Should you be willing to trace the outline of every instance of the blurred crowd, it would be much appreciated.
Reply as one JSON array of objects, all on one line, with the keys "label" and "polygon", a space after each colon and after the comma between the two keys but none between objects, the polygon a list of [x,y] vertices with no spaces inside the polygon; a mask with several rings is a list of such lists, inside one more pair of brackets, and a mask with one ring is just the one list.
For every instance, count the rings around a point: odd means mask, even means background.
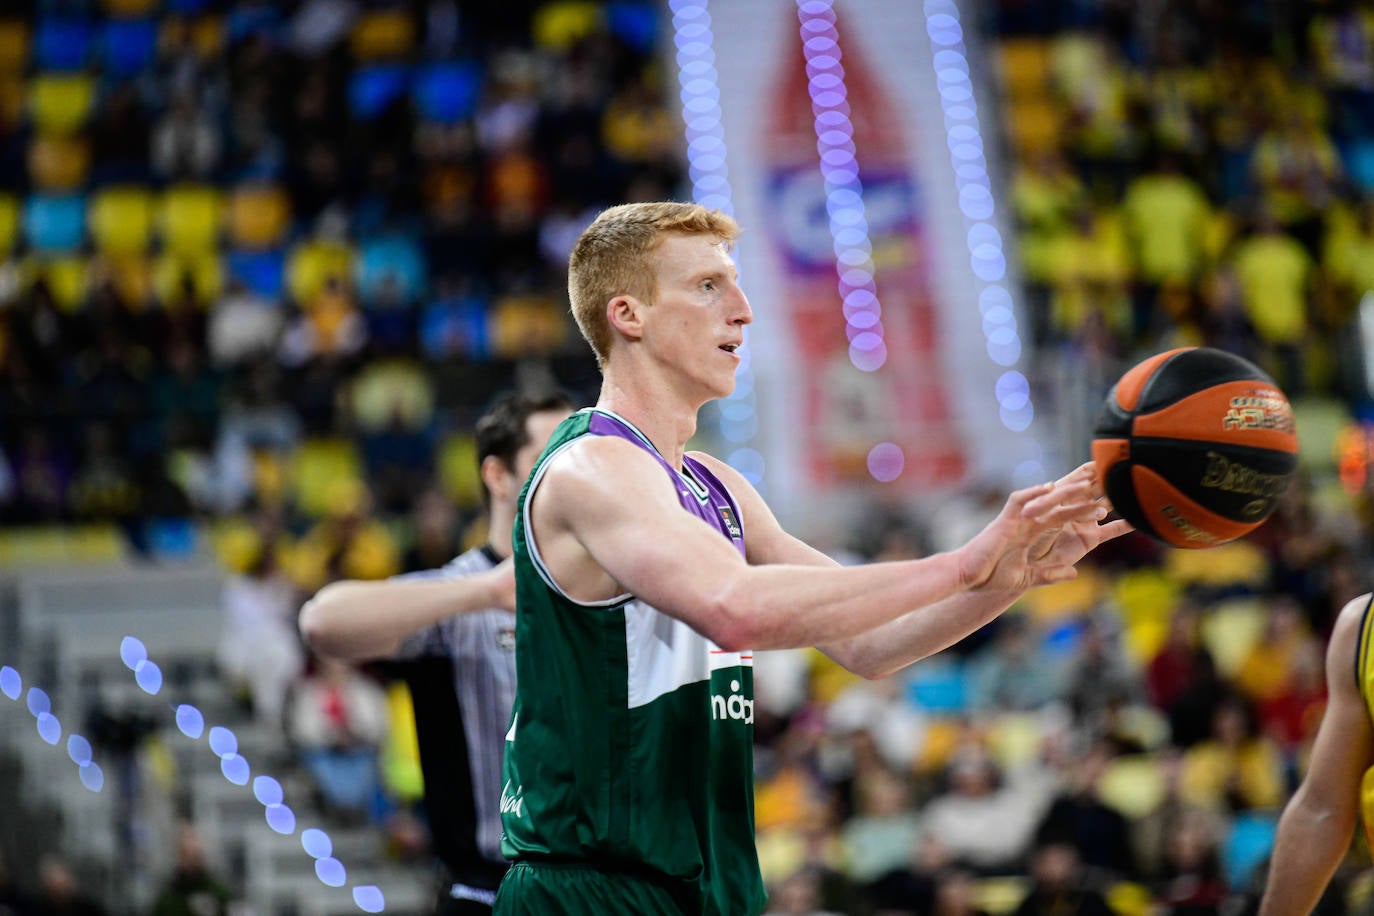
[{"label": "blurred crowd", "polygon": [[[327,582],[437,567],[484,536],[471,422],[498,389],[564,387],[588,403],[598,377],[568,321],[562,288],[568,247],[601,205],[681,193],[680,122],[663,99],[662,8],[650,3],[259,0],[43,0],[0,24],[0,526],[107,524],[142,553],[168,558],[211,547],[227,570],[219,670],[257,717],[280,733],[339,820],[382,826],[408,848],[419,784],[404,692],[379,667],[363,672],[308,657],[295,632],[300,601]],[[758,842],[775,913],[1235,914],[1254,904],[1279,811],[1301,775],[1325,701],[1324,644],[1341,605],[1370,587],[1374,518],[1362,458],[1310,462],[1274,517],[1246,541],[1203,552],[1167,551],[1136,534],[1104,548],[1076,581],[1040,591],[964,644],[879,683],[854,679],[814,651],[760,654],[756,701]],[[1110,379],[1135,357],[1173,345],[1208,344],[1246,355],[1270,370],[1290,394],[1361,415],[1368,397],[1358,324],[1374,266],[1374,9],[1364,2],[1002,0],[986,11],[986,60],[994,65],[1025,292],[1039,359],[1057,355]],[[1000,490],[954,495],[921,516],[885,509],[868,514],[839,552],[846,563],[912,557],[954,546],[1000,506]],[[1369,905],[1368,855],[1362,849],[1338,875],[1322,909],[1337,914]],[[177,846],[197,894],[229,895],[200,873],[198,839],[184,832]]]}]

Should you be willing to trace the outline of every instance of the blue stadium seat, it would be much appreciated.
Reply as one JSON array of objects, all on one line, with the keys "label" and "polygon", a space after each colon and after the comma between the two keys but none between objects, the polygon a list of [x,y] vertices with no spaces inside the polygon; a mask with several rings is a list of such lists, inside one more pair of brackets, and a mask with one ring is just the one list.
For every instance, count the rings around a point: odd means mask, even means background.
[{"label": "blue stadium seat", "polygon": [[413,99],[420,117],[425,121],[448,125],[454,124],[473,115],[481,89],[482,70],[476,63],[451,61],[433,64],[424,68],[416,75],[413,86]]},{"label": "blue stadium seat", "polygon": [[413,302],[422,295],[427,271],[423,254],[413,240],[401,235],[389,235],[372,238],[362,243],[355,265],[355,282],[362,302],[368,306],[379,299],[386,283],[393,282],[399,285],[400,298],[407,303]]},{"label": "blue stadium seat", "polygon": [[105,74],[113,79],[125,79],[141,73],[153,63],[157,41],[157,23],[153,18],[125,19],[112,18],[106,23],[103,38],[103,59]]},{"label": "blue stadium seat", "polygon": [[1277,815],[1252,812],[1238,814],[1224,842],[1222,852],[1223,866],[1228,884],[1237,889],[1248,887],[1254,875],[1255,869],[1268,859],[1273,848],[1277,830]]},{"label": "blue stadium seat", "polygon": [[226,267],[231,278],[237,280],[258,295],[274,301],[279,300],[283,294],[285,254],[282,249],[262,251],[230,251],[226,256]]},{"label": "blue stadium seat", "polygon": [[652,49],[658,37],[658,22],[656,10],[648,4],[633,2],[615,2],[608,6],[606,12],[606,21],[611,32],[640,52],[647,52]]},{"label": "blue stadium seat", "polygon": [[907,688],[908,700],[917,707],[931,712],[958,713],[967,709],[969,692],[966,673],[962,665],[956,662],[931,659],[914,667]]},{"label": "blue stadium seat", "polygon": [[355,71],[350,80],[348,91],[350,112],[359,120],[371,120],[379,116],[390,105],[406,93],[410,76],[409,68],[402,65],[387,64],[361,68]]},{"label": "blue stadium seat", "polygon": [[82,195],[52,195],[36,194],[29,197],[24,207],[24,234],[29,244],[35,249],[46,252],[70,251],[81,246],[84,237],[86,202]]},{"label": "blue stadium seat", "polygon": [[35,34],[33,56],[38,69],[46,71],[71,71],[83,69],[89,61],[95,38],[95,26],[90,20],[68,17],[45,17],[38,22]]}]

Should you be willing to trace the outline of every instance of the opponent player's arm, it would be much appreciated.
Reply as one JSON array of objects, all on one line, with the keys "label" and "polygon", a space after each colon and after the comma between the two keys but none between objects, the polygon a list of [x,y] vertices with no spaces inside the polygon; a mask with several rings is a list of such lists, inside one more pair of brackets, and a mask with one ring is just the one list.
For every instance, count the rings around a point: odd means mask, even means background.
[{"label": "opponent player's arm", "polygon": [[570,538],[625,591],[684,621],[726,650],[804,647],[846,639],[884,624],[911,610],[979,586],[1017,588],[1074,577],[1072,564],[1038,562],[1027,557],[1030,545],[1068,520],[1097,517],[1089,483],[1076,483],[1055,493],[1048,484],[1014,493],[997,519],[960,550],[915,560],[848,568],[792,563],[766,566],[750,565],[720,533],[682,509],[660,466],[637,446],[610,437],[582,441],[554,460],[533,499],[532,511],[541,552],[568,556],[561,539]]},{"label": "opponent player's arm", "polygon": [[1371,732],[1370,716],[1357,684],[1356,659],[1362,619],[1369,595],[1348,602],[1338,618],[1327,653],[1328,701],[1305,778],[1282,815],[1259,916],[1286,916],[1311,913],[1351,842],[1356,823],[1362,775],[1374,760],[1374,736]]},{"label": "opponent player's arm", "polygon": [[[890,622],[847,639],[816,646],[848,670],[868,678],[883,677],[946,648],[992,621],[1024,593],[1024,589],[1000,590],[981,588],[960,593],[906,613]],[[725,482],[740,505],[751,564],[795,564],[836,567],[837,562],[784,530],[760,495],[738,472],[708,455],[695,454]],[[1070,524],[1040,546],[1057,552],[1057,562],[1073,564],[1099,544],[1132,530],[1126,521],[1116,521],[1101,525],[1094,519]],[[1094,495],[1101,495],[1095,482],[1094,466],[1090,461],[1056,482],[1056,489],[1062,494],[1085,481],[1092,485]]]},{"label": "opponent player's arm", "polygon": [[514,575],[509,559],[489,570],[456,578],[370,581],[339,581],[326,586],[303,606],[299,620],[300,631],[311,648],[319,654],[345,660],[365,660],[394,656],[406,638],[453,615],[495,608],[514,610]]}]

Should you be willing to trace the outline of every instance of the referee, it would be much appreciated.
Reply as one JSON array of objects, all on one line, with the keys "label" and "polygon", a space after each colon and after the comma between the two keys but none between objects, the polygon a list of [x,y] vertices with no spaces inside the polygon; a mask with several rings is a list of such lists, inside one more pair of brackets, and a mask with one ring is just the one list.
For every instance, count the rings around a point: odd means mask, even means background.
[{"label": "referee", "polygon": [[381,582],[342,581],[326,586],[301,609],[300,628],[308,644],[319,654],[345,660],[404,659],[403,670],[411,688],[425,790],[425,806],[440,867],[438,914],[488,914],[507,864],[500,852],[500,778],[504,741],[515,693],[514,580],[509,559],[518,494],[552,432],[571,413],[572,405],[562,394],[537,398],[511,394],[501,397],[476,425],[478,457],[489,513],[489,543],[462,554],[443,567]]}]

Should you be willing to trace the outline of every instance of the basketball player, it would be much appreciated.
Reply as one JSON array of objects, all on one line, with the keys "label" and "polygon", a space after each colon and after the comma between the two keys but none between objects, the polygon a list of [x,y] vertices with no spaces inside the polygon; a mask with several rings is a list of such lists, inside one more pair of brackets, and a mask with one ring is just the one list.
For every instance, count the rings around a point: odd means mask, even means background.
[{"label": "basketball player", "polygon": [[1370,646],[1374,623],[1370,618],[1370,593],[1350,601],[1338,616],[1326,654],[1328,701],[1304,778],[1281,817],[1260,914],[1266,916],[1310,913],[1316,906],[1326,886],[1350,846],[1359,811],[1363,807],[1366,829],[1374,833],[1374,733],[1370,716],[1374,706],[1374,660]]},{"label": "basketball player", "polygon": [[326,587],[301,610],[301,629],[316,652],[344,659],[398,658],[411,688],[425,789],[425,807],[441,869],[438,912],[442,914],[490,914],[495,891],[508,865],[500,852],[499,798],[501,757],[514,695],[514,579],[509,561],[515,507],[520,488],[553,429],[571,413],[571,403],[560,394],[537,399],[508,394],[477,422],[476,434],[480,473],[489,510],[489,542],[465,553],[442,568],[380,582],[341,582]]},{"label": "basketball player", "polygon": [[994,522],[960,550],[919,560],[845,568],[784,532],[754,488],[723,462],[685,450],[703,403],[732,392],[743,329],[753,318],[728,251],[739,230],[726,214],[683,203],[617,206],[603,213],[580,238],[570,258],[569,292],[575,317],[603,369],[598,406],[577,413],[557,430],[525,487],[515,531],[517,697],[507,739],[501,800],[506,854],[515,861],[497,893],[497,914],[757,914],[766,902],[753,838],[752,650],[817,645],[854,672],[878,678],[951,644],[995,617],[1028,587],[1074,577],[1073,564],[1100,542],[1130,529],[1123,521],[1099,525],[1106,512],[1088,464],[1058,482],[1015,492]]}]

